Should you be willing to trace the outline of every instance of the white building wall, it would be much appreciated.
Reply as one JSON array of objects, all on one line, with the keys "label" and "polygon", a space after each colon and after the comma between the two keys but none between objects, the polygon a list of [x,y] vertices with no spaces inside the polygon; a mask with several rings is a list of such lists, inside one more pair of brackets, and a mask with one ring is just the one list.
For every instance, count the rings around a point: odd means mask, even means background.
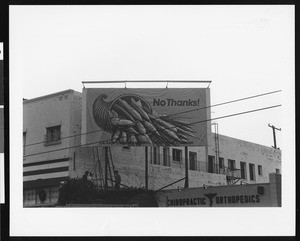
[{"label": "white building wall", "polygon": [[[131,147],[129,150],[121,147],[111,147],[112,158],[115,169],[118,170],[122,180],[122,184],[131,187],[145,187],[145,178],[146,174],[145,169],[145,147]],[[172,183],[175,183],[167,188],[167,189],[179,187],[183,189],[185,181],[175,182],[185,177],[185,167],[184,162],[181,163],[181,167],[178,167],[178,163],[174,163],[171,156],[170,161],[170,166],[163,166],[162,162],[158,165],[153,163],[151,152],[149,147],[148,159],[148,189],[156,190],[166,186]],[[95,165],[92,147],[82,147],[76,149],[75,170],[73,168],[70,172],[70,177],[82,177],[85,171],[90,171],[94,173],[94,178],[99,175],[98,169]],[[197,187],[205,185],[226,185],[226,177],[222,175],[200,171],[189,170],[189,187]],[[104,147],[99,147],[99,154],[103,176],[104,176],[105,156]]]},{"label": "white building wall", "polygon": [[[226,136],[219,135],[219,157],[223,157],[225,166],[228,167],[228,159],[235,160],[236,168],[239,169],[241,168],[241,162],[246,162],[246,179],[242,181],[249,183],[264,183],[269,182],[269,173],[275,173],[277,168],[281,174],[281,150],[241,140]],[[249,163],[254,164],[255,176],[254,182],[249,179],[250,175],[249,170]],[[209,155],[216,156],[214,143],[212,141],[213,145],[209,147]],[[258,165],[262,165],[262,175],[258,175]],[[218,164],[218,160],[216,163]]]},{"label": "white building wall", "polygon": [[[29,145],[25,147],[25,158],[24,163],[52,159],[57,159],[69,156],[69,150],[67,149],[60,151],[50,152],[59,148],[66,148],[70,146],[70,139],[62,139],[60,144],[45,146],[44,144],[44,140],[46,133],[46,128],[52,126],[61,125],[61,136],[69,136],[71,132],[70,126],[71,118],[71,103],[72,99],[71,92],[61,92],[61,94],[49,95],[49,97],[43,97],[25,101],[23,105],[23,132],[26,132],[26,145]],[[30,156],[26,156],[31,154],[47,152],[47,153]],[[35,145],[30,145],[36,143]]]},{"label": "white building wall", "polygon": [[[30,175],[24,176],[24,181],[35,180],[39,178],[70,177],[81,177],[86,170],[95,172],[94,159],[91,147],[86,147],[70,148],[85,143],[83,111],[82,94],[71,90],[65,91],[27,101],[24,101],[24,130],[26,133],[26,144],[38,143],[38,144],[26,147],[23,164],[40,163],[38,166],[32,165],[24,167],[24,172],[29,172],[37,170],[44,170],[68,166],[68,171],[57,173],[49,173],[37,175]],[[274,173],[278,168],[281,173],[281,151],[276,149],[224,136],[219,134],[219,156],[224,158],[224,164],[228,167],[228,159],[233,159],[236,163],[236,168],[240,170],[240,162],[246,162],[247,179],[242,181],[250,183],[254,182],[259,183],[269,182],[269,173]],[[158,189],[182,178],[185,177],[185,147],[173,147],[169,149],[170,162],[170,166],[164,166],[162,158],[163,151],[161,146],[159,149],[159,163],[154,164],[152,148],[149,148],[148,160],[149,164],[148,175],[148,185],[149,189]],[[145,186],[145,147],[125,149],[121,147],[111,147],[115,169],[119,170],[122,179],[122,183],[128,186],[141,187]],[[214,173],[207,173],[207,155],[215,156],[215,150],[213,136],[210,129],[211,125],[208,122],[208,149],[205,147],[189,147],[188,150],[197,154],[197,170],[189,170],[189,187],[196,187],[207,185],[217,186],[226,184],[226,176]],[[45,146],[43,142],[46,131],[46,127],[61,125],[61,137],[75,136],[71,138],[63,138],[60,144],[51,146]],[[172,150],[177,149],[182,150],[182,160],[180,163],[173,161]],[[255,181],[249,181],[249,163],[255,164]],[[51,202],[57,198],[57,189],[49,188],[45,191],[49,192],[49,198]],[[39,162],[62,159],[66,158],[63,162],[51,163],[45,164]],[[184,181],[181,181],[168,188],[180,187],[184,187]],[[103,148],[99,156],[104,169],[104,153]],[[34,197],[34,190],[25,190],[30,197]],[[258,176],[258,165],[262,166],[262,175]],[[31,154],[45,152],[48,153],[30,156]],[[65,148],[64,150],[51,152],[61,148]],[[214,163],[218,164],[217,159]],[[34,202],[38,202],[27,198]]]},{"label": "white building wall", "polygon": [[[81,121],[81,94],[72,90],[68,90],[57,93],[29,100],[23,102],[23,132],[27,133],[23,139],[25,142],[23,162],[23,173],[24,189],[24,204],[39,204],[39,200],[36,196],[37,191],[40,187],[38,182],[53,179],[67,178],[69,174],[70,157],[72,157],[73,151],[70,147],[80,145]],[[46,128],[61,125],[61,140],[50,145],[45,143]],[[48,187],[43,187],[47,194],[46,203],[52,203],[57,201],[58,184],[51,182]],[[79,135],[76,137],[67,138],[74,135]]]}]

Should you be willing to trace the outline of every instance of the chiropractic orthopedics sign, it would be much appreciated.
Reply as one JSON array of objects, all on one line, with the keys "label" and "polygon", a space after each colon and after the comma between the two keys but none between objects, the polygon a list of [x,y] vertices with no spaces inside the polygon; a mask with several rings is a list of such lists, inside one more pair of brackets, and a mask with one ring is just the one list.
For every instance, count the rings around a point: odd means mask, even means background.
[{"label": "chiropractic orthopedics sign", "polygon": [[103,88],[101,89],[84,89],[84,94],[85,102],[83,107],[86,118],[83,124],[86,128],[86,144],[91,143],[97,143],[105,145],[152,145],[175,146],[203,146],[207,144],[207,134],[210,124],[210,102],[209,89],[205,88],[197,89],[193,88],[185,89],[170,88],[160,89],[115,89]]}]

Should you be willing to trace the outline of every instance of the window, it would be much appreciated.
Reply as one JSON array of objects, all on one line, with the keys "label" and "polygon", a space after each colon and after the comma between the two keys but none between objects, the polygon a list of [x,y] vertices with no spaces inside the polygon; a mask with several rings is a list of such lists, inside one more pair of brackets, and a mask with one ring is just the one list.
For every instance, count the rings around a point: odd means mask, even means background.
[{"label": "window", "polygon": [[260,165],[258,165],[258,175],[262,176],[262,166]]},{"label": "window", "polygon": [[228,160],[228,168],[231,170],[235,170],[236,169],[235,166],[235,160],[229,159]]},{"label": "window", "polygon": [[26,139],[26,132],[27,131],[23,132],[23,155],[25,155]]},{"label": "window", "polygon": [[46,128],[45,145],[51,145],[60,144],[61,142],[61,126],[59,125],[60,126],[55,126]]},{"label": "window", "polygon": [[224,158],[220,157],[219,158],[219,168],[223,169],[224,167]]},{"label": "window", "polygon": [[169,148],[163,147],[163,165],[166,166],[170,166],[169,150]]},{"label": "window", "polygon": [[254,182],[255,178],[255,168],[254,164],[249,163],[249,168],[250,176],[250,180],[253,180]]},{"label": "window", "polygon": [[182,150],[177,149],[173,149],[172,151],[173,161],[178,162],[182,162]]},{"label": "window", "polygon": [[242,179],[246,179],[246,163],[244,162],[240,162],[241,173],[241,177]]},{"label": "window", "polygon": [[213,156],[208,156],[208,172],[210,173],[214,173],[214,163],[215,157]]},{"label": "window", "polygon": [[280,174],[280,170],[276,168],[276,174]]},{"label": "window", "polygon": [[159,148],[157,147],[153,147],[153,164],[159,165],[160,164],[159,155]]},{"label": "window", "polygon": [[189,152],[189,162],[190,170],[197,170],[197,153],[195,152]]}]

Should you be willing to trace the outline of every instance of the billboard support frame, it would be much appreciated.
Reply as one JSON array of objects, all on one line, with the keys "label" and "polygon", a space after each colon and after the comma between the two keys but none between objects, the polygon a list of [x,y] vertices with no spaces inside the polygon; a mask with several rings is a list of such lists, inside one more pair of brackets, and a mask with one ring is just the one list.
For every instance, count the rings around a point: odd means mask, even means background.
[{"label": "billboard support frame", "polygon": [[185,82],[192,83],[206,83],[208,84],[207,88],[209,88],[209,87],[212,82],[211,80],[118,80],[114,81],[81,81],[83,88],[85,88],[85,84],[98,84],[117,83],[123,83],[125,84],[124,88],[126,88],[126,83],[140,83],[144,82],[151,83],[167,83],[166,89],[167,87],[168,89],[168,83],[187,83]]}]

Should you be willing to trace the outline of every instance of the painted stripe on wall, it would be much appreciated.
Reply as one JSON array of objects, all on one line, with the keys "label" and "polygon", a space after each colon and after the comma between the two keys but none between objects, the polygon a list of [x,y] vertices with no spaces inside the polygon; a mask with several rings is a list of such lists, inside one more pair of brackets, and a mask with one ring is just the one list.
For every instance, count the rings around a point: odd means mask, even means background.
[{"label": "painted stripe on wall", "polygon": [[69,167],[56,167],[58,168],[54,168],[46,169],[38,170],[23,172],[23,176],[26,177],[24,176],[29,176],[42,174],[53,173],[68,171],[69,169]]},{"label": "painted stripe on wall", "polygon": [[63,162],[69,161],[69,158],[64,158],[62,159],[58,159],[43,161],[36,162],[26,163],[23,164],[23,167],[33,166],[40,165],[49,164]]},{"label": "painted stripe on wall", "polygon": [[23,181],[25,182],[26,181],[30,181],[40,179],[49,179],[54,178],[65,177],[69,176],[69,172],[67,171],[65,172],[52,173],[46,174],[37,175],[27,176],[23,177]]},{"label": "painted stripe on wall", "polygon": [[62,162],[49,164],[33,166],[25,167],[23,168],[23,172],[25,172],[37,170],[48,169],[62,167],[69,166],[69,161],[65,162]]}]

